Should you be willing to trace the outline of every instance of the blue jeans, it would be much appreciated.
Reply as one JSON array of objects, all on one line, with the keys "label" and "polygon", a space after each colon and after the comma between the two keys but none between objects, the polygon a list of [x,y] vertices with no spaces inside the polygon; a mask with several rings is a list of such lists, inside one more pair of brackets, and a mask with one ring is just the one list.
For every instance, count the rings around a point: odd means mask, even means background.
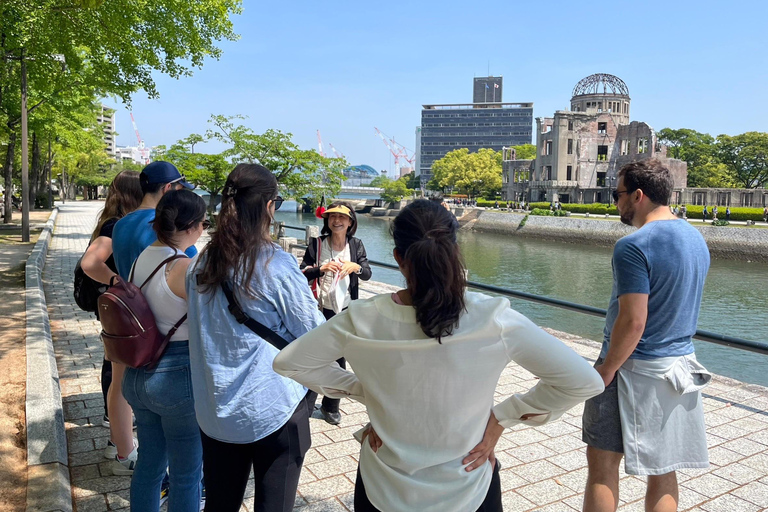
[{"label": "blue jeans", "polygon": [[168,512],[198,512],[201,492],[200,484],[202,473],[202,447],[199,428],[196,420],[190,372],[188,341],[171,342],[156,367],[151,370],[127,368],[123,381],[123,394],[133,409],[136,419],[139,446],[138,459],[131,482],[130,499],[132,512],[158,512],[161,485],[167,466],[169,470],[171,491],[169,495]]}]

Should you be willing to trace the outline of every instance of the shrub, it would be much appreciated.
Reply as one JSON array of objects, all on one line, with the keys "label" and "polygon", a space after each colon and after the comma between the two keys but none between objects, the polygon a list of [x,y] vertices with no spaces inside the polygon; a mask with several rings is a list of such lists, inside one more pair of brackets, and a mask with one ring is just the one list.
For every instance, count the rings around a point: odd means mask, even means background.
[{"label": "shrub", "polygon": [[535,208],[531,210],[530,215],[539,216],[554,216],[554,212],[548,209],[536,208]]},{"label": "shrub", "polygon": [[[735,221],[743,221],[747,220],[762,221],[763,217],[762,208],[732,207],[731,210],[730,220]],[[703,219],[703,206],[699,205],[686,205],[687,213],[687,217],[693,219]],[[718,217],[725,219],[725,209],[727,208],[718,206]],[[712,219],[712,206],[708,206],[708,218]]]},{"label": "shrub", "polygon": [[555,210],[554,212],[554,216],[559,217],[564,217],[568,215],[569,211],[565,210]]},{"label": "shrub", "polygon": [[719,219],[712,222],[713,227],[714,226],[726,226],[730,225],[730,221],[729,223],[727,220],[721,219]]},{"label": "shrub", "polygon": [[520,228],[524,227],[526,223],[529,216],[530,215],[526,214],[519,224],[518,228]]}]

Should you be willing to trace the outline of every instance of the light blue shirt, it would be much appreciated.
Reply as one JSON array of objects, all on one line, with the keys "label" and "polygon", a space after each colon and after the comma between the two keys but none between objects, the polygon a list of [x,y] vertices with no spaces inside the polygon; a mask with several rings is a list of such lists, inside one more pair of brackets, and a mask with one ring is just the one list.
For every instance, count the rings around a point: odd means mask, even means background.
[{"label": "light blue shirt", "polygon": [[[238,323],[228,309],[228,302],[221,288],[202,295],[196,284],[196,276],[203,266],[205,254],[190,266],[186,284],[189,312],[189,339],[190,363],[197,421],[201,429],[207,436],[223,442],[243,444],[257,441],[275,432],[286,423],[308,391],[299,384],[274,372],[271,366],[278,350],[244,325]],[[244,312],[290,342],[325,322],[306,280],[300,271],[295,257],[274,246],[274,250],[264,250],[258,258],[251,288],[257,291],[258,298],[251,298],[240,292],[237,285],[233,286],[234,293]]]},{"label": "light blue shirt", "polygon": [[648,295],[648,313],[645,329],[639,343],[630,358],[635,359],[651,359],[687,355],[695,352],[691,337],[695,334],[705,279],[710,263],[709,250],[701,234],[684,219],[653,221],[619,240],[615,245],[612,264],[614,282],[609,307],[607,313],[601,357],[605,358],[608,350],[612,329],[619,312],[618,298],[622,295],[632,293]]}]

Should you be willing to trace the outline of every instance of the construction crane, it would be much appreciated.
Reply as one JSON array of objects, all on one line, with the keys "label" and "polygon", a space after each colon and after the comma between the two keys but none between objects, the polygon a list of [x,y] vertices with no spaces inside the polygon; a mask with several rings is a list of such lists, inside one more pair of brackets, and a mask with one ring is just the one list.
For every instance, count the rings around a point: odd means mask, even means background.
[{"label": "construction crane", "polygon": [[140,135],[132,112],[130,112],[130,116],[135,133],[137,138],[138,144],[138,148],[142,161],[145,165],[150,163],[149,156],[149,149],[145,148],[145,144]]},{"label": "construction crane", "polygon": [[410,150],[401,144],[397,143],[394,138],[389,138],[382,132],[378,128],[374,127],[376,133],[382,140],[394,158],[396,169],[399,173],[400,163],[400,158],[412,165],[415,160],[415,154]]},{"label": "construction crane", "polygon": [[339,151],[330,143],[328,143],[328,145],[331,149],[334,154],[337,158],[341,158],[346,159],[345,155]]},{"label": "construction crane", "polygon": [[319,154],[322,156],[326,156],[323,150],[321,135],[319,129],[317,131],[318,146],[319,150]]}]

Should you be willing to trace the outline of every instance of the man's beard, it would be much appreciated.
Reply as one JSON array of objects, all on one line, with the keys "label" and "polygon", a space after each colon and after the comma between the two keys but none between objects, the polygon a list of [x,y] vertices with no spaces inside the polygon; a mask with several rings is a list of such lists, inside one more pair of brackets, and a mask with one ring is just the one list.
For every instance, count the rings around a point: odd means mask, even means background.
[{"label": "man's beard", "polygon": [[621,222],[627,225],[632,226],[632,222],[634,218],[635,214],[634,208],[630,208],[625,211],[620,213],[620,218]]}]

